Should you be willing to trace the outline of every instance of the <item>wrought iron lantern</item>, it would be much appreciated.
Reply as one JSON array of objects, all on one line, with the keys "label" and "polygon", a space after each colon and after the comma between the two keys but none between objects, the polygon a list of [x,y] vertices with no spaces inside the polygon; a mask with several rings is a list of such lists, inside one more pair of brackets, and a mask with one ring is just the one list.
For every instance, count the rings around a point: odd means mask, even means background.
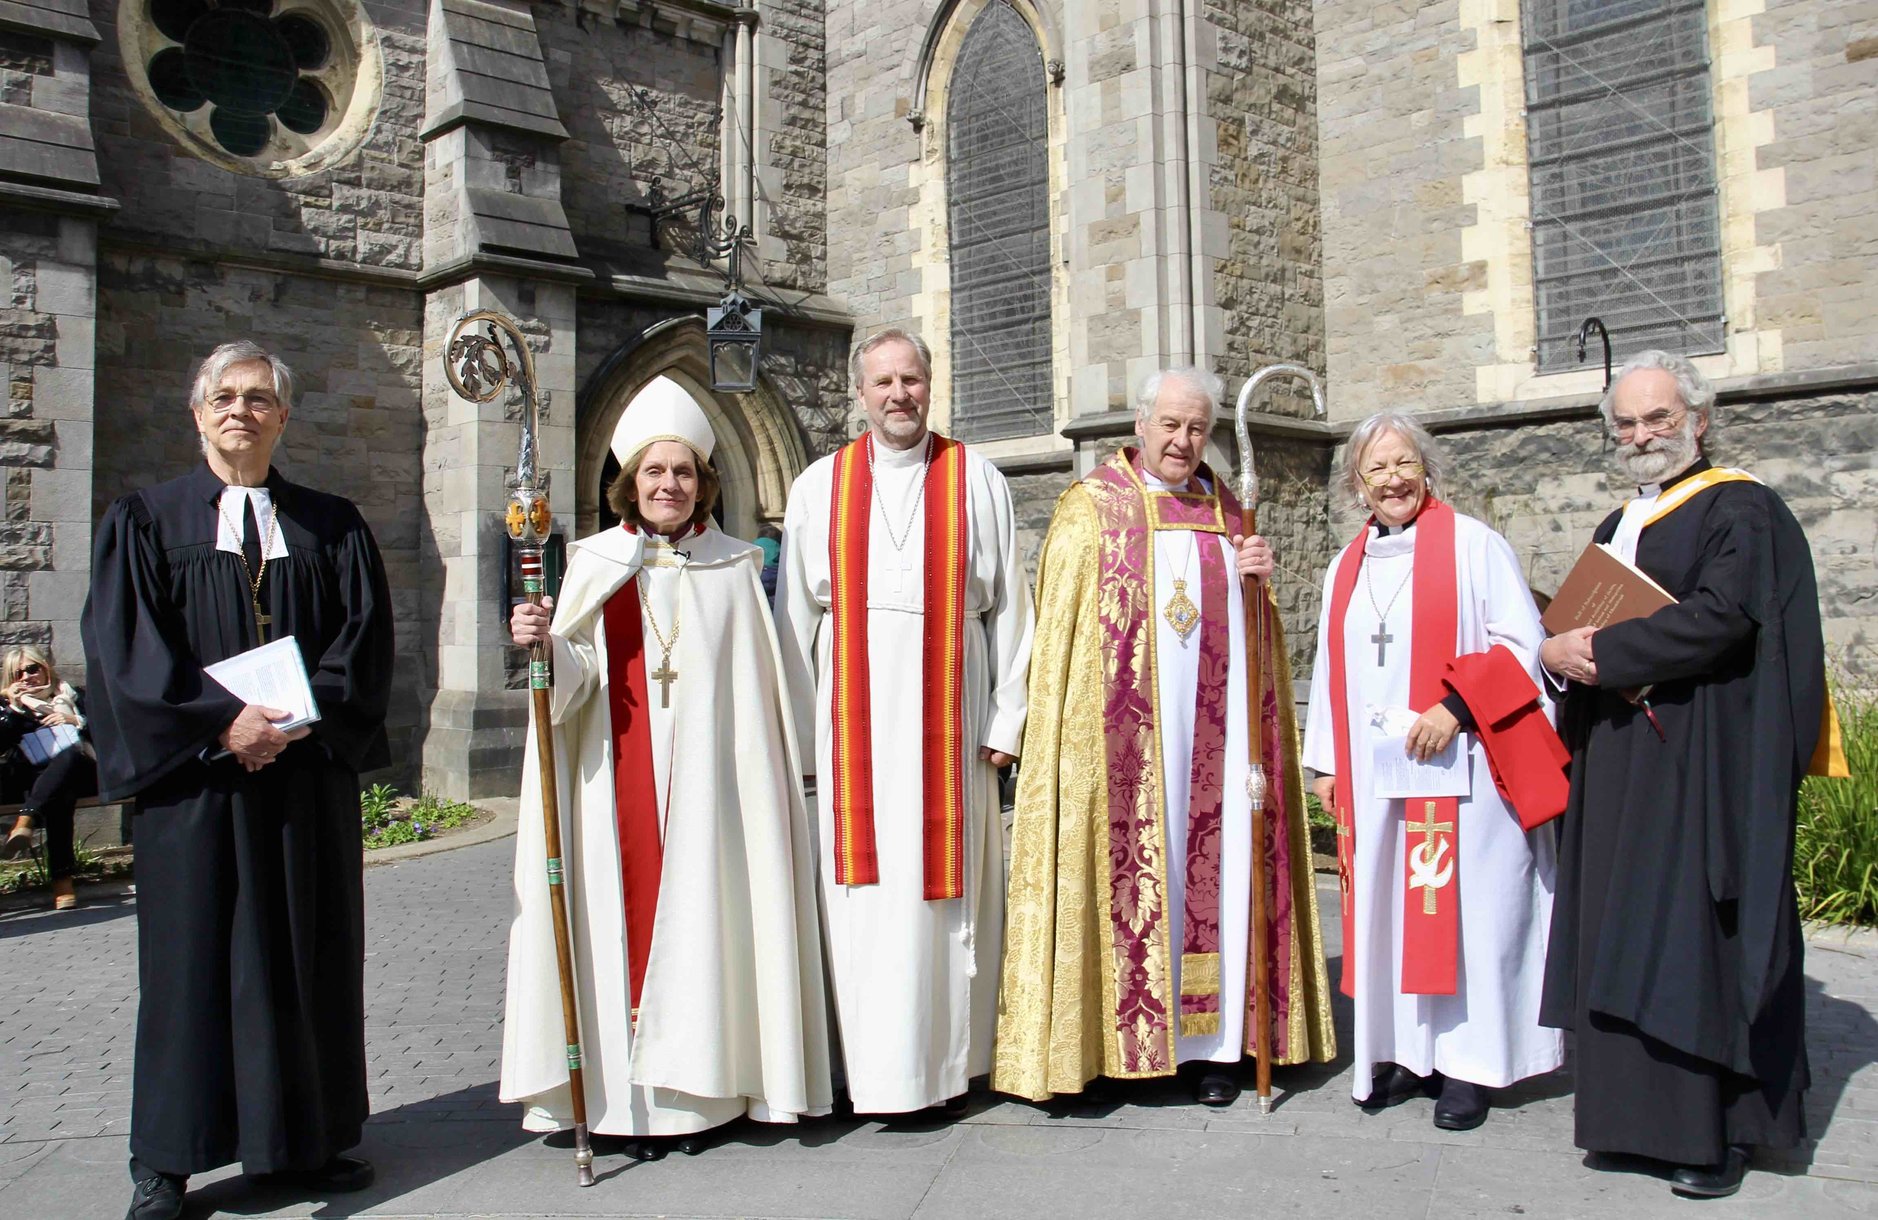
[{"label": "wrought iron lantern", "polygon": [[724,296],[718,305],[707,310],[707,338],[711,383],[714,390],[733,392],[752,391],[756,385],[761,335],[762,309],[753,307],[733,289]]},{"label": "wrought iron lantern", "polygon": [[[666,227],[688,221],[689,235],[673,248],[690,256],[700,267],[710,267],[723,258],[724,294],[717,305],[706,310],[707,340],[712,390],[743,393],[756,387],[761,339],[761,311],[742,296],[742,252],[751,239],[751,230],[726,211],[718,166],[701,166],[667,127],[657,111],[657,98],[645,87],[628,86],[627,93],[649,119],[656,134],[701,173],[702,185],[675,198],[666,195],[662,176],[654,175],[646,188],[644,205],[628,203],[626,208],[649,216],[655,243],[663,245]],[[722,109],[711,111],[711,124],[721,132]]]}]

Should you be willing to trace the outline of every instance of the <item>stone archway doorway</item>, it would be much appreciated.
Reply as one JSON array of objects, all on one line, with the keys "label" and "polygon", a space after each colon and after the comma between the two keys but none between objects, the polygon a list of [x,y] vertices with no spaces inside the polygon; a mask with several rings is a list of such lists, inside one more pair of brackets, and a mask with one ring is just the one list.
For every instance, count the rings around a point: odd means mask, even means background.
[{"label": "stone archway doorway", "polygon": [[807,454],[792,414],[775,390],[760,380],[756,390],[738,395],[710,390],[704,321],[694,315],[657,324],[623,346],[601,365],[581,396],[576,439],[576,536],[585,536],[609,525],[613,518],[604,501],[604,488],[619,468],[610,451],[611,438],[620,418],[653,380],[663,377],[690,395],[710,421],[717,441],[712,463],[722,484],[718,517],[724,532],[749,541],[762,524],[780,525],[790,484],[807,463]]}]

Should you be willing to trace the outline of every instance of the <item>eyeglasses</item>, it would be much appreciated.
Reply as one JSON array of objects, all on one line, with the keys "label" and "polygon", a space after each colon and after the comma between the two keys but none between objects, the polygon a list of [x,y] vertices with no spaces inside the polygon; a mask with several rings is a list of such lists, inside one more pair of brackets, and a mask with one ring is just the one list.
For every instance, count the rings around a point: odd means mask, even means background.
[{"label": "eyeglasses", "polygon": [[1662,436],[1670,434],[1680,426],[1687,414],[1686,410],[1662,409],[1638,419],[1612,417],[1610,431],[1616,441],[1623,442],[1641,430],[1646,435]]},{"label": "eyeglasses", "polygon": [[1360,477],[1367,486],[1379,489],[1386,486],[1398,478],[1409,481],[1417,480],[1425,474],[1425,466],[1421,461],[1401,461],[1391,466],[1361,473]]},{"label": "eyeglasses", "polygon": [[216,415],[226,415],[235,411],[238,405],[245,405],[250,412],[256,414],[267,414],[281,405],[271,392],[255,391],[239,394],[225,391],[215,395],[207,404]]},{"label": "eyeglasses", "polygon": [[27,662],[21,665],[20,671],[22,674],[39,673],[45,672],[45,667],[37,662]]}]

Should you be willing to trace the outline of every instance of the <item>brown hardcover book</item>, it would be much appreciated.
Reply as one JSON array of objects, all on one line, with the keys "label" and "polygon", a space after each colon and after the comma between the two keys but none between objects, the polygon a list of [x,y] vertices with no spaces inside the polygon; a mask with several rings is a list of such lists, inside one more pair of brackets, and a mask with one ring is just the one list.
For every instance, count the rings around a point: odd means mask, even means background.
[{"label": "brown hardcover book", "polygon": [[1677,601],[1652,579],[1614,554],[1606,545],[1594,543],[1586,548],[1542,615],[1542,625],[1554,636],[1584,626],[1601,628],[1610,624],[1648,615]]}]

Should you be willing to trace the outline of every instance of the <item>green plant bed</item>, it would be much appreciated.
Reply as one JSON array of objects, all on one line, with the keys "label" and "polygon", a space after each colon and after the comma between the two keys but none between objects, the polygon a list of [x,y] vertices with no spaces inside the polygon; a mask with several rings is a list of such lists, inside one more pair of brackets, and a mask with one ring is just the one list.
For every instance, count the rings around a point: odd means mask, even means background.
[{"label": "green plant bed", "polygon": [[426,841],[480,819],[481,811],[471,805],[431,795],[402,796],[390,785],[377,784],[361,793],[361,819],[365,850],[370,850]]},{"label": "green plant bed", "polygon": [[[81,842],[74,847],[75,864],[74,879],[79,882],[96,881],[129,876],[132,871],[132,859],[129,853],[121,849],[112,849],[110,855],[94,852]],[[44,867],[43,852],[0,864],[0,897],[48,888],[51,880]],[[0,828],[10,829],[10,820],[0,818]]]},{"label": "green plant bed", "polygon": [[1878,695],[1836,679],[1831,683],[1851,778],[1808,778],[1800,791],[1794,865],[1794,877],[1803,919],[1848,924],[1878,924]]}]

